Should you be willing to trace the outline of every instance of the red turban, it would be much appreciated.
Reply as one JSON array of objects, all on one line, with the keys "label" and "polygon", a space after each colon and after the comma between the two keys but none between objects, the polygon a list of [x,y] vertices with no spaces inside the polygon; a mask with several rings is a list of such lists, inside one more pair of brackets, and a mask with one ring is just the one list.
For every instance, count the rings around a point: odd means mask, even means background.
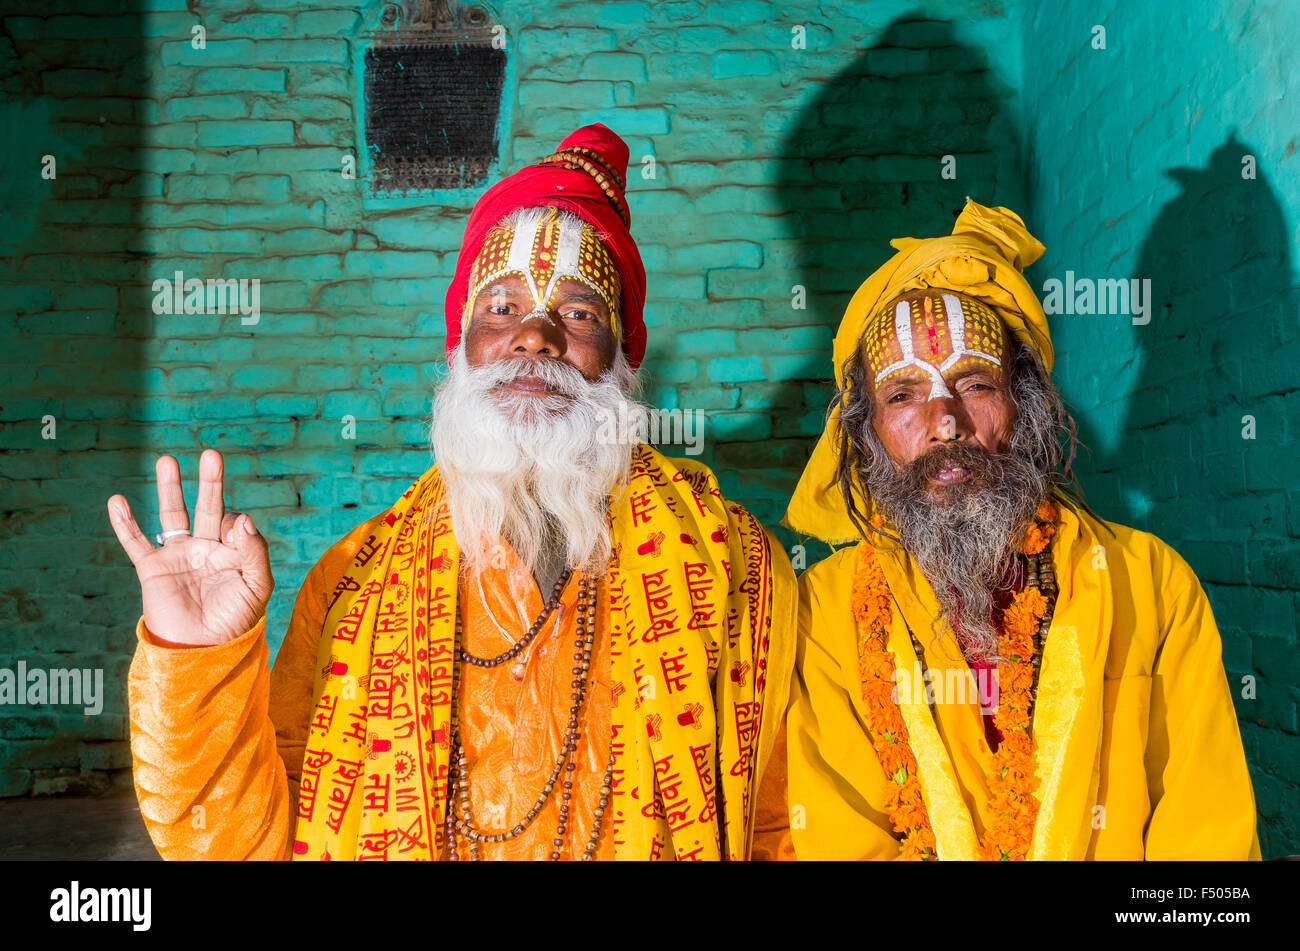
[{"label": "red turban", "polygon": [[[645,354],[646,334],[643,316],[646,280],[643,264],[628,227],[629,216],[623,187],[629,155],[627,143],[601,123],[582,127],[563,140],[555,156],[541,164],[528,166],[495,184],[480,198],[471,212],[445,303],[446,347],[449,356],[459,342],[471,268],[489,231],[510,212],[526,207],[552,206],[572,212],[593,226],[603,239],[618,270],[621,283],[620,314],[623,331],[621,343],[629,364],[636,369]],[[565,151],[573,149],[566,162]]]}]

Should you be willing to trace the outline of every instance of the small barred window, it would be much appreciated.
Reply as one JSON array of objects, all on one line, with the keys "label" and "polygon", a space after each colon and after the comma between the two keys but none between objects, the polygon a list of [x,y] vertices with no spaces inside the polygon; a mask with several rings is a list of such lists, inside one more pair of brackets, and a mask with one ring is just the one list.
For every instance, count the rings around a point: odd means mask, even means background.
[{"label": "small barred window", "polygon": [[383,26],[365,56],[364,95],[365,130],[373,192],[383,195],[428,189],[471,188],[484,184],[498,155],[500,109],[505,78],[506,54],[500,28],[492,25],[486,10],[476,6],[457,6],[425,0],[406,7],[391,3],[383,12]]}]

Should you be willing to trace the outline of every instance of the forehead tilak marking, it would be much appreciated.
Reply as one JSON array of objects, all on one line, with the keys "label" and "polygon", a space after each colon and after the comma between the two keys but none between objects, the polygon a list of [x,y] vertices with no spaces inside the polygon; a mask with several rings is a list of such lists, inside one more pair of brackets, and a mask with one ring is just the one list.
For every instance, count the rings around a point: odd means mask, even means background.
[{"label": "forehead tilak marking", "polygon": [[562,276],[579,276],[579,252],[582,244],[583,228],[574,222],[563,222],[561,226],[555,258],[555,267],[544,293],[543,300],[549,300],[554,288]]},{"label": "forehead tilak marking", "polygon": [[533,218],[524,222],[523,227],[516,229],[512,237],[510,250],[503,273],[518,271],[524,278],[536,304],[539,300],[538,290],[532,274],[532,266],[533,249],[539,230],[544,224],[543,219]]},{"label": "forehead tilak marking", "polygon": [[[943,294],[944,315],[953,351],[938,368],[931,362],[916,357],[913,336],[913,302],[899,301],[895,308],[894,321],[895,331],[901,353],[901,359],[883,368],[874,378],[877,385],[886,377],[908,367],[920,369],[931,381],[931,388],[927,401],[940,396],[951,398],[952,394],[941,375],[965,357],[979,358],[1000,367],[1001,363],[997,357],[979,350],[968,350],[965,345],[965,326],[967,315],[962,301],[953,294]],[[931,334],[931,350],[937,357],[937,345],[930,307],[926,307],[927,327]],[[972,309],[971,319],[977,319],[980,315]],[[929,304],[928,294],[924,303]]]},{"label": "forehead tilak marking", "polygon": [[[940,367],[941,371],[945,372],[966,356],[982,359],[996,366],[1002,365],[998,357],[980,350],[966,348],[965,337],[967,318],[964,303],[954,295],[944,293],[943,299],[952,341],[953,351]],[[977,309],[971,308],[970,321],[977,329],[979,324],[987,321],[990,316],[986,310],[982,315]],[[989,331],[998,331],[998,326],[990,324],[985,330]]]},{"label": "forehead tilak marking", "polygon": [[545,217],[527,222],[516,230],[499,229],[488,237],[474,271],[490,272],[475,276],[471,297],[476,296],[488,282],[513,273],[523,277],[533,301],[533,310],[522,319],[546,318],[546,306],[560,280],[568,278],[576,279],[596,292],[609,308],[611,329],[617,337],[615,289],[613,275],[617,273],[607,251],[584,222],[564,221],[550,211]]}]

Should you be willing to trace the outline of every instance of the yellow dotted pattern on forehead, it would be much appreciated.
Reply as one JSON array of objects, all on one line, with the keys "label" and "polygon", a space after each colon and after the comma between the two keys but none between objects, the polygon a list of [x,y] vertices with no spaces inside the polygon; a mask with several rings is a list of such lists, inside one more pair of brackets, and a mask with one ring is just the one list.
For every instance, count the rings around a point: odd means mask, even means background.
[{"label": "yellow dotted pattern on forehead", "polygon": [[516,230],[507,226],[499,226],[489,232],[471,268],[469,300],[473,301],[487,284],[513,274],[524,278],[534,296],[534,310],[544,310],[560,279],[575,279],[597,291],[609,310],[611,329],[617,338],[618,271],[608,250],[590,226],[584,224],[576,236],[571,225],[566,229],[553,209],[549,209],[536,230],[526,257],[527,271],[519,266],[522,262],[517,253],[512,264]]},{"label": "yellow dotted pattern on forehead", "polygon": [[[909,315],[910,347],[905,347],[900,335],[896,315],[897,301],[893,302],[874,318],[864,334],[862,347],[871,380],[882,382],[917,369],[912,360],[927,364],[941,375],[978,364],[999,366],[1004,344],[1004,330],[1000,318],[980,301],[935,292],[907,301]],[[956,304],[950,316],[948,300]]]},{"label": "yellow dotted pattern on forehead", "polygon": [[611,315],[615,313],[619,289],[618,271],[605,245],[590,228],[584,228],[582,235],[579,253],[578,270],[582,280],[599,293],[605,301]]},{"label": "yellow dotted pattern on forehead", "polygon": [[514,234],[513,228],[495,228],[488,232],[480,251],[471,268],[469,299],[474,299],[481,290],[489,276],[500,277],[506,266]]}]

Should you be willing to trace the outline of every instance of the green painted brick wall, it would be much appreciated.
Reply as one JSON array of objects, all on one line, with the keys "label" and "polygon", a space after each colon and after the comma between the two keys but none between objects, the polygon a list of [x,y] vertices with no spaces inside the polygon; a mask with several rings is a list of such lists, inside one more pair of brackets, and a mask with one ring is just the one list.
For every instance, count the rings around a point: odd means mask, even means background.
[{"label": "green painted brick wall", "polygon": [[[1174,16],[1164,5],[1071,0],[1024,18],[1024,74],[1045,77],[1024,89],[1036,159],[1029,176],[1031,217],[1048,253],[1029,271],[1037,287],[1070,271],[1081,277],[1151,279],[1150,323],[1114,316],[1057,315],[1050,321],[1059,356],[1056,376],[1090,447],[1078,467],[1091,501],[1105,516],[1152,531],[1173,545],[1198,572],[1216,614],[1258,802],[1265,856],[1300,853],[1300,738],[1297,734],[1300,664],[1295,625],[1300,602],[1300,368],[1300,304],[1296,274],[1300,110],[1288,57],[1300,33],[1300,10],[1287,3],[1248,3],[1230,10],[1215,2],[1185,2]],[[1105,27],[1105,49],[1093,48],[1095,26]],[[1246,677],[1254,678],[1254,699],[1243,696]],[[1254,439],[1243,438],[1248,416],[1254,420]],[[1254,177],[1242,177],[1247,156],[1254,164]],[[1050,115],[1070,115],[1070,123],[1052,123]]]},{"label": "green painted brick wall", "polygon": [[[389,504],[428,464],[426,415],[443,350],[441,302],[476,189],[403,199],[374,198],[340,166],[360,149],[359,65],[382,4],[212,3],[196,14],[179,1],[53,2],[34,16],[4,17],[0,49],[6,125],[24,130],[4,147],[5,390],[0,412],[0,530],[18,557],[0,566],[0,663],[104,665],[110,704],[98,719],[33,708],[0,710],[0,795],[127,784],[124,679],[139,591],[104,517],[103,499],[121,490],[152,526],[151,461],[161,450],[178,455],[190,480],[203,445],[226,453],[230,504],[254,514],[271,540],[277,583],[267,632],[276,648],[304,572],[339,535]],[[509,40],[498,176],[537,159],[580,123],[603,121],[631,146],[630,207],[649,277],[647,381],[654,404],[706,412],[705,456],[729,495],[747,504],[791,546],[799,540],[776,526],[830,399],[829,340],[852,290],[889,255],[888,238],[945,232],[966,195],[1022,210],[1051,250],[1034,274],[1118,268],[1150,224],[1168,158],[1222,130],[1195,107],[1257,124],[1264,178],[1278,182],[1285,144],[1263,47],[1295,23],[1261,2],[1234,60],[1188,100],[1186,86],[1201,60],[1162,36],[1162,87],[1114,77],[1141,57],[1112,34],[1111,60],[1086,61],[1087,4],[1058,22],[1021,5],[965,0],[855,3],[519,2],[489,8]],[[1158,461],[1188,448],[1165,429],[1166,416],[1185,416],[1188,391],[1162,376],[1103,390],[1135,343],[1081,336],[1087,325],[1053,326],[1064,336],[1059,370],[1068,393],[1099,428],[1121,426],[1142,448],[1143,464],[1087,470],[1086,484],[1107,516],[1132,520],[1127,485],[1161,505],[1183,501],[1189,480],[1162,473]],[[1261,407],[1260,456],[1214,516],[1235,527],[1271,524],[1273,584],[1244,572],[1220,584],[1217,550],[1181,546],[1199,539],[1165,531],[1203,573],[1217,608],[1244,618],[1228,646],[1230,667],[1245,669],[1294,639],[1296,506],[1288,485],[1256,486],[1280,475],[1281,442],[1268,449]],[[149,282],[179,270],[190,276],[260,279],[262,321],[245,327],[237,316],[153,316]],[[1295,404],[1277,336],[1266,357],[1278,435]],[[1294,802],[1300,777],[1268,765],[1287,750],[1249,740],[1253,765]],[[1289,719],[1259,727],[1258,737],[1295,739],[1294,694]],[[1122,416],[1117,400],[1141,388],[1146,415]],[[1287,249],[1295,244],[1286,193],[1275,195]],[[1153,247],[1151,270],[1180,259],[1177,247]],[[58,179],[39,178],[44,153],[58,157]],[[1185,344],[1174,362],[1192,369],[1201,352]],[[43,414],[57,418],[57,440],[41,439]],[[206,28],[207,49],[190,47],[193,25]],[[342,416],[356,417],[356,439],[342,439]],[[1222,31],[1192,51],[1220,53]],[[953,156],[956,179],[941,177],[942,156]],[[1205,544],[1244,544],[1213,530]],[[1226,273],[1244,245],[1223,249]],[[1297,851],[1291,831],[1273,849]],[[1298,679],[1274,671],[1281,691]]]}]

